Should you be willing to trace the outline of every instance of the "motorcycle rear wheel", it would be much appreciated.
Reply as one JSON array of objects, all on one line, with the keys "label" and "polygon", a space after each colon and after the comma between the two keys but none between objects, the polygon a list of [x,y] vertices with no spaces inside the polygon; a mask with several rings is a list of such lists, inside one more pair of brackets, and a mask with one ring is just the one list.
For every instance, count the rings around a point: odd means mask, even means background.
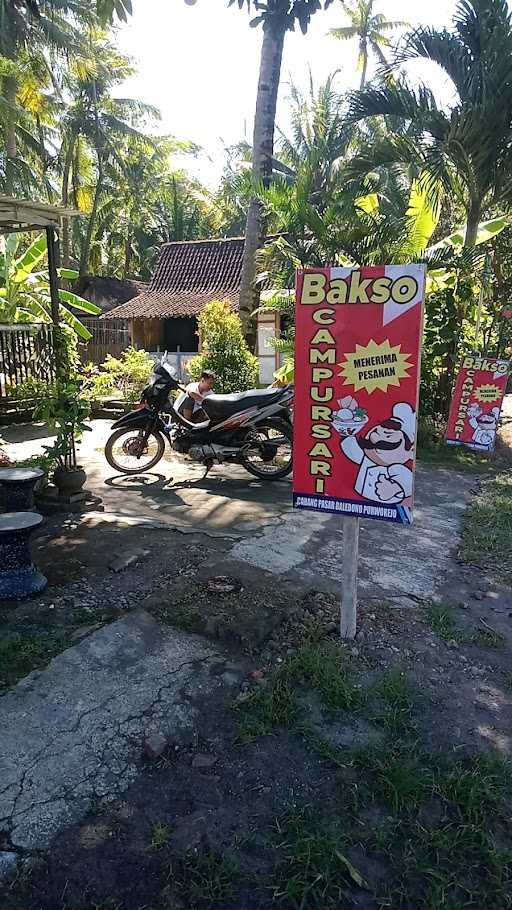
[{"label": "motorcycle rear wheel", "polygon": [[[286,477],[292,470],[293,465],[292,456],[292,445],[293,431],[291,425],[285,420],[278,418],[270,418],[258,424],[254,431],[255,440],[252,446],[244,451],[242,455],[242,464],[247,471],[262,480],[273,481]],[[277,441],[279,443],[274,457],[270,457],[271,447],[275,446]],[[265,451],[265,443],[271,443],[267,455]]]},{"label": "motorcycle rear wheel", "polygon": [[121,473],[129,475],[145,473],[153,468],[163,457],[165,450],[165,440],[157,430],[150,432],[143,447],[143,430],[126,427],[121,427],[110,436],[106,444],[105,451],[106,460],[113,469]]}]

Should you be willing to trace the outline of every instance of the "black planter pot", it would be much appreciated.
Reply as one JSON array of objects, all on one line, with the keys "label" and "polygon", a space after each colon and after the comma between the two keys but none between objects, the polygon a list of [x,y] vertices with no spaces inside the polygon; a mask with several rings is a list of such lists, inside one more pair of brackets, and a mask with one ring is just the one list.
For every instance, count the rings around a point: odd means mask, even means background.
[{"label": "black planter pot", "polygon": [[78,466],[73,468],[67,468],[59,467],[54,471],[53,478],[54,483],[61,495],[71,496],[80,492],[86,480],[86,471],[82,468]]}]

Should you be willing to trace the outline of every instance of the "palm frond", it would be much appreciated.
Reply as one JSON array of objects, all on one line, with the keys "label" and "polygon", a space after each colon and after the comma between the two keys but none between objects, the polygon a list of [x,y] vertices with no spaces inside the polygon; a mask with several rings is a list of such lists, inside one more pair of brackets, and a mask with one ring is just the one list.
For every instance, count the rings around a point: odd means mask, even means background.
[{"label": "palm frond", "polygon": [[343,27],[330,29],[328,34],[333,37],[339,40],[350,40],[358,36],[358,29],[354,26]]},{"label": "palm frond", "polygon": [[424,131],[432,134],[436,139],[443,138],[447,135],[450,125],[449,118],[438,108],[432,93],[427,87],[422,85],[415,91],[402,80],[396,82],[384,84],[377,87],[369,87],[361,91],[352,93],[349,99],[349,121],[356,122],[369,117],[380,116],[392,117],[417,123]]},{"label": "palm frond", "polygon": [[403,46],[395,56],[393,63],[394,68],[413,59],[422,58],[433,62],[442,68],[454,84],[462,101],[470,97],[474,88],[472,82],[475,76],[475,70],[472,57],[469,51],[459,40],[456,35],[446,29],[438,30],[423,26],[407,36]]}]

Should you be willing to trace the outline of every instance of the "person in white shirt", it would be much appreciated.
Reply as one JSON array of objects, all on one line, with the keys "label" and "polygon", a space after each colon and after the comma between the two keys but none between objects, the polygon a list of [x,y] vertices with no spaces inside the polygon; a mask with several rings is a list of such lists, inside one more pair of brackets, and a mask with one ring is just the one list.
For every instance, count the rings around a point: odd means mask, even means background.
[{"label": "person in white shirt", "polygon": [[187,420],[191,422],[196,422],[207,419],[202,411],[201,404],[204,398],[211,395],[217,378],[213,372],[207,371],[203,371],[198,382],[189,383],[186,387],[187,397],[184,401],[181,407],[182,416]]},{"label": "person in white shirt", "polygon": [[[416,413],[408,403],[398,403],[393,408],[389,419],[374,427],[360,440],[354,435],[345,435],[340,444],[343,452],[352,462],[360,465],[354,487],[356,493],[368,500],[384,504],[399,504],[410,505],[413,489],[413,471],[406,464],[414,461],[414,444],[416,433]],[[338,411],[333,414],[333,427],[344,436],[343,426],[344,420],[337,417]]]}]

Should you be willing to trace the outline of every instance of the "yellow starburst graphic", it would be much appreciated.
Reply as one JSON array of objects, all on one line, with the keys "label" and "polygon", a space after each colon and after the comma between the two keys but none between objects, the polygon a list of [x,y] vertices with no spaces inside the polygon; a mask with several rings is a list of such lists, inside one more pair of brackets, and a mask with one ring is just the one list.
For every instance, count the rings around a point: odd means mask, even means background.
[{"label": "yellow starburst graphic", "polygon": [[494,384],[483,384],[474,390],[474,396],[476,400],[483,403],[487,403],[499,400],[501,399],[502,393],[499,387]]},{"label": "yellow starburst graphic", "polygon": [[356,392],[364,388],[369,394],[378,389],[385,392],[389,386],[400,386],[400,380],[409,377],[408,370],[414,365],[407,361],[411,355],[402,353],[400,344],[392,347],[387,339],[379,345],[372,338],[366,346],[356,344],[356,351],[345,354],[345,362],[338,365],[343,369],[341,374],[346,385],[353,385]]}]

